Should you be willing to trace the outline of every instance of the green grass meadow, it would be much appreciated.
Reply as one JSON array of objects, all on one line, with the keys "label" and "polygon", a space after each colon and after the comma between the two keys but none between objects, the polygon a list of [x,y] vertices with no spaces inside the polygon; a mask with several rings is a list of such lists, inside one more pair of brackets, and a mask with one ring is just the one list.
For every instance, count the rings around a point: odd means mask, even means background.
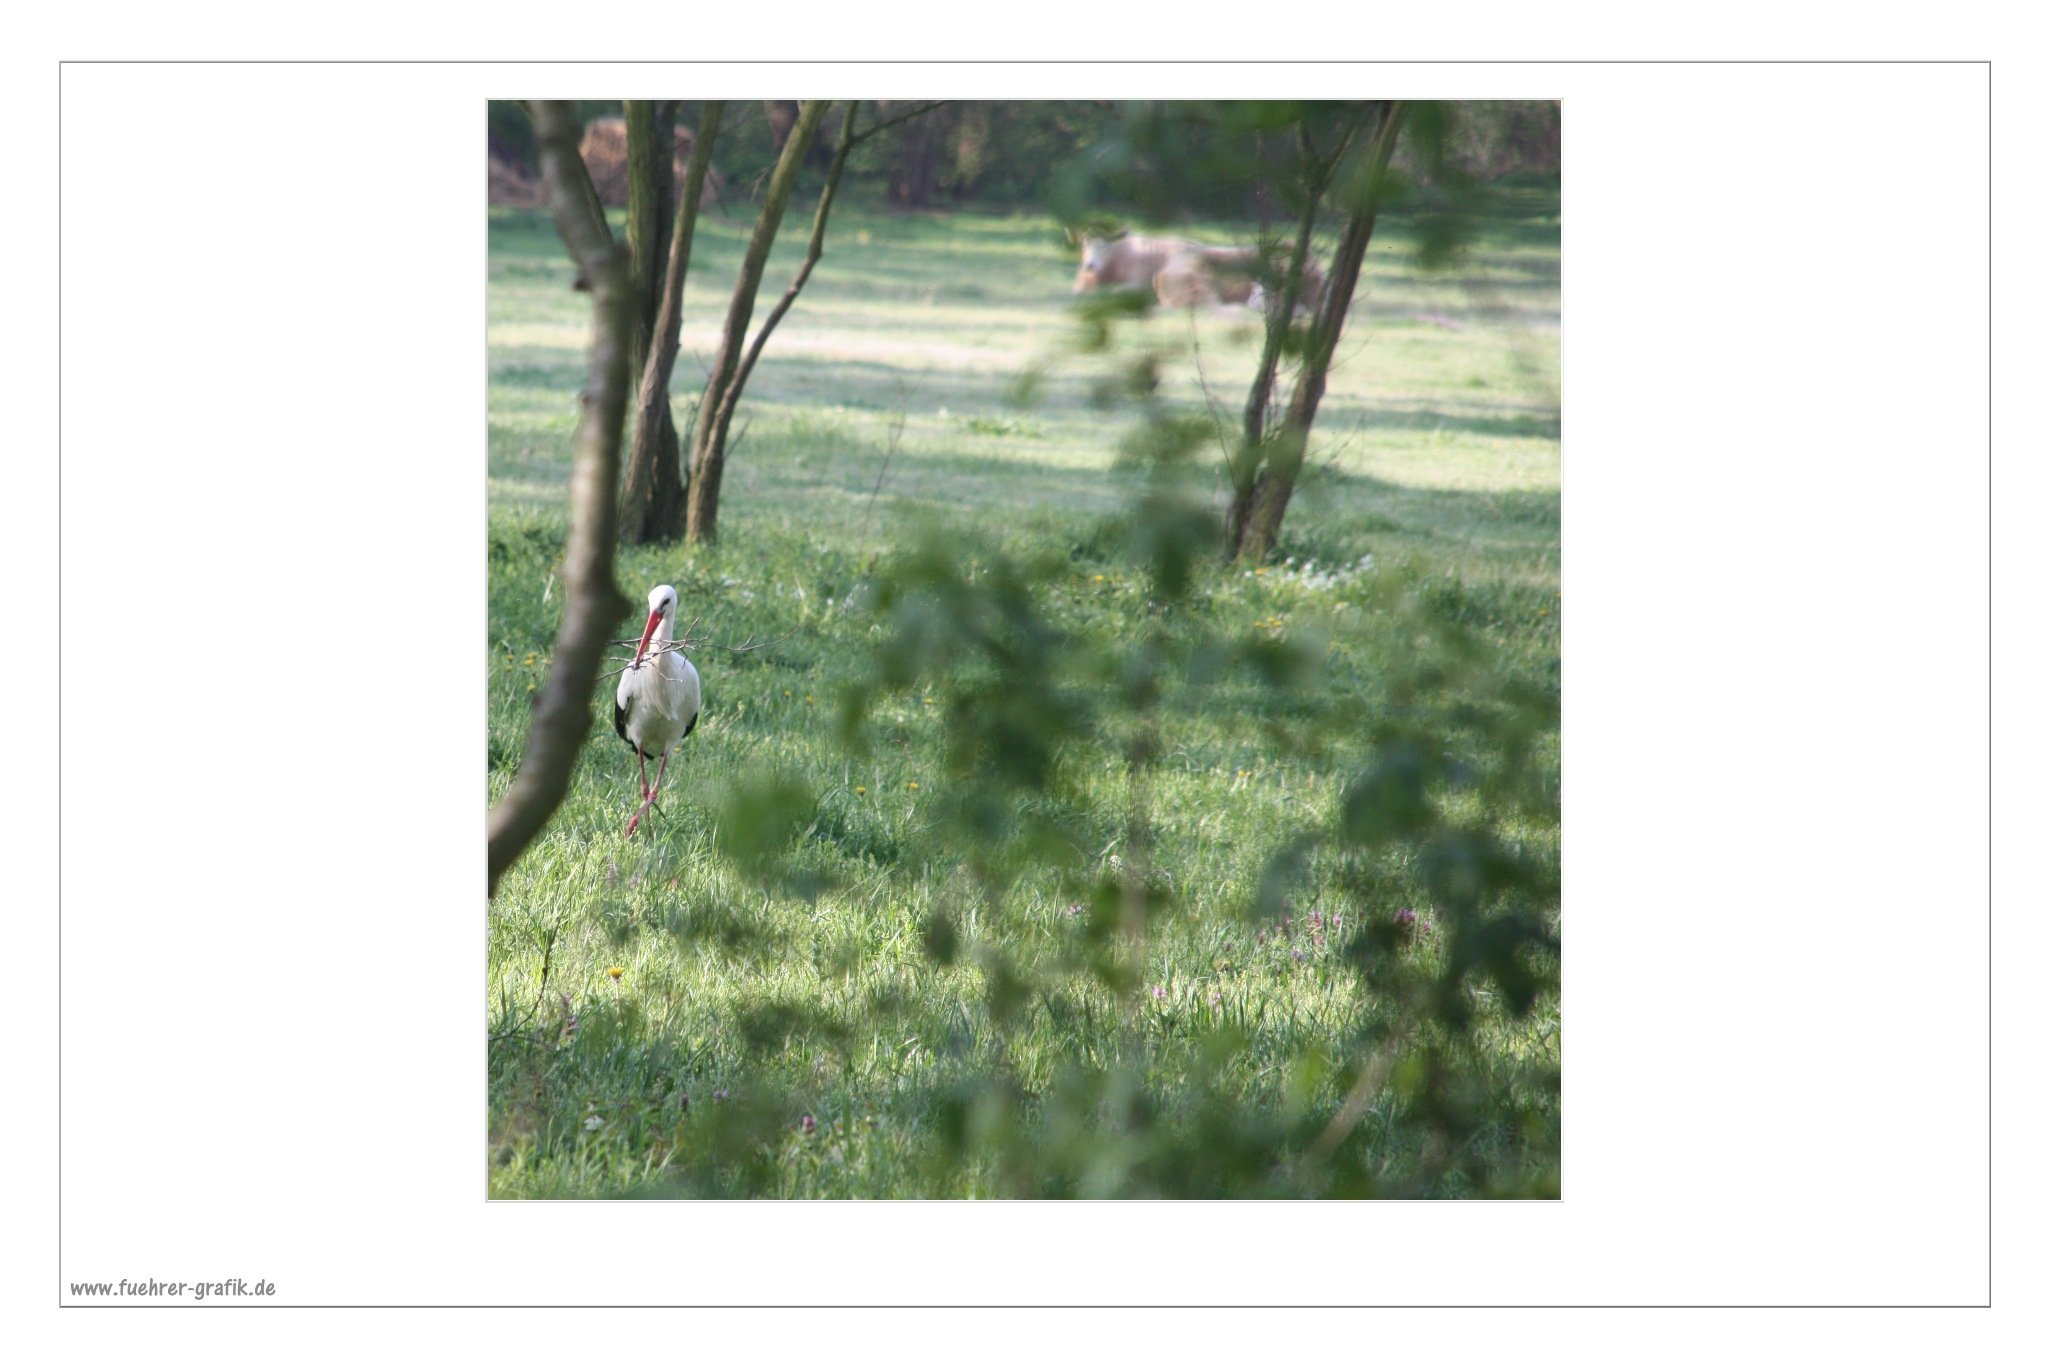
[{"label": "green grass meadow", "polygon": [[[1426,272],[1398,214],[1377,232],[1277,559],[1253,570],[1204,556],[1178,606],[1165,615],[1129,529],[1149,476],[1122,452],[1148,412],[1229,428],[1237,421],[1259,340],[1249,312],[1149,315],[1090,351],[1069,293],[1075,262],[1050,217],[839,208],[815,277],[764,351],[737,420],[715,545],[622,548],[617,578],[636,606],[657,582],[679,588],[681,621],[718,644],[774,640],[751,653],[697,650],[705,707],[649,823],[623,838],[637,791],[634,755],[612,735],[608,678],[567,800],[491,901],[485,1008],[489,1041],[488,1188],[492,1197],[905,1197],[1555,1194],[1560,1044],[1555,989],[1509,1008],[1490,978],[1468,983],[1471,1049],[1456,1102],[1499,1121],[1466,1124],[1446,1151],[1425,1120],[1443,1097],[1407,1055],[1428,1040],[1366,1043],[1400,1005],[1365,962],[1384,949],[1419,981],[1447,962],[1427,860],[1393,843],[1380,855],[1317,846],[1274,893],[1274,856],[1332,821],[1353,776],[1374,760],[1379,715],[1455,713],[1462,695],[1531,697],[1547,720],[1527,742],[1535,801],[1492,803],[1487,753],[1466,755],[1478,778],[1439,804],[1556,876],[1559,652],[1559,212],[1556,186],[1499,188],[1452,266]],[[550,221],[537,211],[492,209],[488,223],[488,799],[510,782],[557,625],[567,477],[590,309]],[[974,726],[1007,717],[1033,675],[930,652],[899,668],[919,623],[900,604],[942,576],[961,614],[1028,610],[1042,643],[1046,707],[1089,711],[1009,817],[984,811],[985,844],[958,837],[993,778],[974,767]],[[707,209],[689,279],[676,391],[679,426],[704,373],[752,211]],[[1150,632],[1188,632],[1141,720],[1122,711],[1111,659]],[[1399,602],[1419,603],[1458,632],[1461,672],[1414,673],[1416,627]],[[1117,886],[1140,859],[1156,913],[1138,934],[1108,932]],[[799,197],[762,288],[763,313],[799,259],[810,205]],[[1151,404],[1118,397],[1118,375],[1148,354],[1159,381]],[[1211,502],[1223,494],[1214,442],[1186,465]],[[1418,915],[1412,942],[1372,937],[1400,909]],[[1246,233],[1215,224],[1180,229],[1219,243]],[[1284,683],[1262,681],[1261,660],[1292,660]],[[893,614],[877,583],[907,584]]]}]

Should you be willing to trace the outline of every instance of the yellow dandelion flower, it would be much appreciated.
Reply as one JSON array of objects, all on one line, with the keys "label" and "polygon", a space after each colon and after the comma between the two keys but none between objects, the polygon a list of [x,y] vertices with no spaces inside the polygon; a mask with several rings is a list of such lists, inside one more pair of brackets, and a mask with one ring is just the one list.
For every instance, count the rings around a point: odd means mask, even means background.
[{"label": "yellow dandelion flower", "polygon": [[907,784],[909,790],[919,790],[920,785],[918,782],[912,781]]},{"label": "yellow dandelion flower", "polygon": [[607,974],[611,979],[616,980],[620,979],[624,973],[624,968],[620,966],[611,966],[606,969]]},{"label": "yellow dandelion flower", "polygon": [[1093,575],[1092,581],[1096,583],[1101,583],[1105,581],[1105,575],[1097,573],[1097,574]]},{"label": "yellow dandelion flower", "polygon": [[857,785],[854,790],[856,795],[866,796],[868,788],[864,785]]}]

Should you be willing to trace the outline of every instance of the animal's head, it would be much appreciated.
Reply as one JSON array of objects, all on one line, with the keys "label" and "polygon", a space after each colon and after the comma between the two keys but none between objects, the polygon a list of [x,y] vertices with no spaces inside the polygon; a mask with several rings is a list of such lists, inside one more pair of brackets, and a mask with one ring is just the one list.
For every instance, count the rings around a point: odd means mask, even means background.
[{"label": "animal's head", "polygon": [[1079,293],[1102,287],[1112,276],[1112,263],[1117,243],[1125,236],[1122,232],[1089,231],[1079,236],[1078,243],[1081,253],[1080,265],[1075,279],[1074,292]]}]

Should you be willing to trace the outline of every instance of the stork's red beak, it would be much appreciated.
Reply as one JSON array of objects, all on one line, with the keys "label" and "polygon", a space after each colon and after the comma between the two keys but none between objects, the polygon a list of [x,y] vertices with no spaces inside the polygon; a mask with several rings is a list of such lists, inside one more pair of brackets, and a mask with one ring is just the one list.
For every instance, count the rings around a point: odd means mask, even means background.
[{"label": "stork's red beak", "polygon": [[636,667],[642,660],[647,650],[649,642],[661,619],[661,614],[658,610],[650,613],[637,649],[634,662]]}]

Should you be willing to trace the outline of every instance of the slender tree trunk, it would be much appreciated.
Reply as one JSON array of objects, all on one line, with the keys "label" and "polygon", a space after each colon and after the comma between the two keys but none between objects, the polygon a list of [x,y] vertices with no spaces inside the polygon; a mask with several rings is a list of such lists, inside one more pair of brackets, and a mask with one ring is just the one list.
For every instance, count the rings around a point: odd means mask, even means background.
[{"label": "slender tree trunk", "polygon": [[731,386],[735,402],[743,391],[754,366],[771,333],[786,314],[807,282],[822,253],[827,223],[848,157],[857,140],[854,127],[860,101],[850,101],[842,121],[833,158],[814,215],[812,229],[805,257],[792,281],[771,311],[748,348]]},{"label": "slender tree trunk", "polygon": [[1285,341],[1293,331],[1295,311],[1312,250],[1314,225],[1328,181],[1349,147],[1357,128],[1357,120],[1351,121],[1327,156],[1321,158],[1313,150],[1305,122],[1296,126],[1296,157],[1303,195],[1303,205],[1289,263],[1278,298],[1267,309],[1261,358],[1255,372],[1243,417],[1243,433],[1237,457],[1229,465],[1233,493],[1226,521],[1226,558],[1238,554],[1251,510],[1256,480],[1265,459],[1266,424],[1273,404],[1273,390]]},{"label": "slender tree trunk", "polygon": [[545,686],[537,695],[525,752],[513,782],[487,818],[487,886],[493,895],[501,877],[551,818],[567,791],[578,753],[591,726],[591,698],[604,653],[628,609],[613,577],[617,477],[628,376],[626,361],[632,325],[628,251],[610,240],[601,215],[593,216],[583,189],[588,179],[578,151],[581,129],[568,104],[536,101],[532,107],[540,144],[544,192],[561,233],[593,294],[593,327],[569,488],[570,526],[563,559],[564,612]]},{"label": "slender tree trunk", "polygon": [[696,223],[713,151],[722,123],[723,101],[706,101],[695,136],[680,204],[675,216],[649,350],[640,370],[631,446],[620,504],[620,536],[631,544],[679,539],[685,528],[686,484],[670,400],[670,385],[679,347],[683,295]]},{"label": "slender tree trunk", "polygon": [[1265,439],[1265,424],[1285,338],[1294,326],[1293,319],[1308,256],[1313,247],[1313,229],[1320,202],[1323,178],[1317,175],[1309,182],[1279,300],[1268,305],[1261,357],[1251,385],[1243,417],[1243,430],[1239,453],[1230,468],[1232,498],[1226,521],[1228,547],[1235,553],[1242,542]]},{"label": "slender tree trunk", "polygon": [[627,202],[626,239],[632,256],[631,279],[634,296],[634,329],[629,361],[634,376],[641,371],[663,291],[663,268],[675,216],[674,151],[675,101],[624,100],[623,104],[626,139]]},{"label": "slender tree trunk", "polygon": [[1251,485],[1241,516],[1233,505],[1234,558],[1250,563],[1265,558],[1274,549],[1302,464],[1331,363],[1352,299],[1374,226],[1382,184],[1404,110],[1401,101],[1383,102],[1365,154],[1368,159],[1361,194],[1349,217],[1319,309],[1311,325],[1299,375],[1279,428],[1264,444],[1260,468]]},{"label": "slender tree trunk", "polygon": [[757,221],[745,252],[724,325],[721,341],[696,417],[687,503],[687,539],[694,543],[714,539],[728,432],[740,393],[739,378],[747,329],[766,262],[787,206],[794,179],[825,112],[826,101],[805,101],[772,173]]}]

